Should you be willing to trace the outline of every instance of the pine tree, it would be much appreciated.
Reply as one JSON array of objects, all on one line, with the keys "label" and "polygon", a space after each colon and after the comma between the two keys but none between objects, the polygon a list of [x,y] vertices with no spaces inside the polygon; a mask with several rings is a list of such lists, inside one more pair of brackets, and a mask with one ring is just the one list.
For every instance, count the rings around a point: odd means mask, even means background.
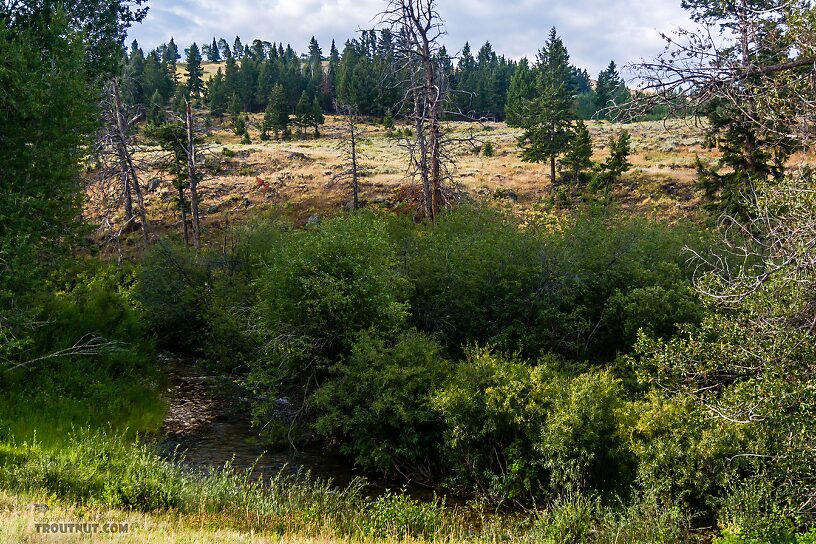
[{"label": "pine tree", "polygon": [[255,39],[252,43],[250,50],[250,55],[252,59],[256,62],[260,62],[266,59],[265,49],[266,49],[263,41],[259,39]]},{"label": "pine tree", "polygon": [[263,127],[264,131],[272,130],[276,137],[281,136],[287,139],[289,132],[289,109],[286,103],[283,87],[279,84],[273,87],[264,116]]},{"label": "pine tree", "polygon": [[84,67],[84,47],[79,33],[72,31],[64,16],[44,16],[23,21],[3,20],[0,24],[0,139],[0,289],[0,360],[6,362],[7,348],[15,346],[15,334],[28,335],[31,330],[16,330],[14,319],[18,305],[29,296],[41,273],[54,272],[58,257],[76,238],[80,231],[84,188],[78,165],[86,153],[88,141],[86,135],[93,131],[94,91]]},{"label": "pine tree", "polygon": [[[682,5],[708,32],[719,28],[722,44],[710,47],[711,55],[706,57],[704,71],[711,65],[724,67],[715,98],[707,101],[702,108],[708,120],[706,145],[721,152],[720,164],[711,168],[698,165],[698,180],[706,199],[706,207],[715,213],[723,213],[745,220],[751,215],[744,194],[752,192],[758,183],[780,181],[785,176],[786,164],[799,145],[790,135],[802,121],[800,108],[790,106],[796,93],[784,74],[790,70],[772,71],[766,76],[761,75],[763,69],[787,63],[797,56],[806,62],[805,72],[812,75],[813,47],[804,45],[810,37],[792,49],[789,20],[799,9],[810,11],[802,23],[812,33],[814,12],[811,3],[780,0],[742,0],[738,2],[721,2],[713,0],[683,0]],[[674,72],[693,82],[697,72]],[[806,93],[809,98],[804,102],[812,104],[812,86]],[[806,76],[802,73],[792,79]],[[764,100],[756,97],[767,95]]]},{"label": "pine tree", "polygon": [[233,93],[230,99],[227,111],[234,124],[239,117],[242,111],[240,99],[236,93]]},{"label": "pine tree", "polygon": [[324,84],[323,93],[327,106],[331,106],[337,97],[336,90],[338,72],[340,61],[340,55],[334,40],[332,40],[327,73],[323,83]]},{"label": "pine tree", "polygon": [[187,90],[190,97],[200,98],[203,87],[203,70],[201,64],[202,59],[197,44],[194,42],[189,49],[186,60],[188,76],[187,85]]},{"label": "pine tree", "polygon": [[237,59],[241,59],[243,57],[244,49],[243,45],[239,36],[236,36],[233,45],[232,54],[233,58]]},{"label": "pine tree", "polygon": [[296,116],[296,121],[298,125],[300,134],[303,135],[305,127],[312,125],[311,117],[312,111],[311,102],[306,91],[304,89],[296,106],[295,112]]},{"label": "pine tree", "polygon": [[591,159],[593,150],[591,137],[586,125],[583,120],[578,120],[575,127],[574,133],[561,162],[564,166],[570,170],[575,184],[581,181],[581,172],[591,168],[593,164]]},{"label": "pine tree", "polygon": [[163,51],[162,62],[174,84],[177,80],[177,62],[181,57],[178,51],[178,48],[175,43],[173,38],[171,37],[170,41],[165,45]]},{"label": "pine tree", "polygon": [[149,101],[146,113],[147,121],[155,125],[159,125],[163,123],[165,119],[164,110],[165,100],[158,90],[156,90]]},{"label": "pine tree", "polygon": [[211,111],[211,115],[215,117],[219,117],[223,116],[229,106],[225,78],[220,66],[215,75],[207,84],[208,91],[207,96],[208,105]]},{"label": "pine tree", "polygon": [[321,78],[323,73],[322,66],[322,52],[318,43],[314,36],[312,36],[309,43],[308,49],[309,61],[308,59],[309,64],[308,68],[310,73],[310,76],[313,81]]},{"label": "pine tree", "polygon": [[526,111],[535,95],[535,74],[530,68],[526,58],[522,58],[518,63],[513,74],[507,94],[506,101],[506,121],[509,126],[519,127],[523,121],[525,111]]},{"label": "pine tree", "polygon": [[571,122],[574,116],[572,110],[573,95],[569,88],[570,74],[569,55],[554,27],[547,42],[538,55],[537,76],[537,97],[531,101],[529,109],[524,113],[520,123],[523,133],[519,140],[522,160],[532,162],[541,162],[549,159],[551,182],[556,183],[556,158],[566,150],[571,132]]},{"label": "pine tree", "polygon": [[601,188],[610,189],[613,183],[619,180],[623,173],[631,169],[632,165],[628,159],[631,153],[631,138],[628,131],[623,130],[616,137],[612,136],[609,141],[610,155],[600,166],[598,176],[593,180],[592,187],[593,189]]},{"label": "pine tree", "polygon": [[628,100],[629,94],[623,80],[617,70],[617,65],[611,60],[609,66],[599,74],[595,91],[596,95],[595,107],[599,117],[609,119],[613,113],[609,109],[621,105]]},{"label": "pine tree", "polygon": [[186,86],[180,86],[177,87],[170,103],[172,111],[180,115],[183,115],[186,109],[187,102],[189,101],[190,97]]},{"label": "pine tree", "polygon": [[167,70],[160,60],[158,51],[154,50],[149,53],[145,60],[141,81],[141,87],[143,96],[152,98],[156,91],[162,96],[163,104],[173,95],[173,82]]},{"label": "pine tree", "polygon": [[213,37],[209,52],[208,59],[211,62],[219,62],[221,59],[219,48],[215,37]]},{"label": "pine tree", "polygon": [[325,117],[322,110],[320,103],[315,96],[312,103],[310,118],[314,129],[314,135],[317,139],[320,135],[318,126],[325,123]]},{"label": "pine tree", "polygon": [[217,44],[218,50],[222,59],[225,60],[232,57],[232,55],[229,44],[227,42],[224,38],[220,38]]}]

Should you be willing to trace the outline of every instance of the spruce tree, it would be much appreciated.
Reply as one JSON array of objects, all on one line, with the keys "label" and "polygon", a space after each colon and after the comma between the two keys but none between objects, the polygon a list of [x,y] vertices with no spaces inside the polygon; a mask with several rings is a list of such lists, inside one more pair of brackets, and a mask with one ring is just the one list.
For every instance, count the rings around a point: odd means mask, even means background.
[{"label": "spruce tree", "polygon": [[197,44],[194,42],[189,48],[186,61],[188,75],[187,90],[190,97],[200,98],[203,87],[203,70],[201,64],[202,59]]},{"label": "spruce tree", "polygon": [[519,140],[522,160],[530,162],[540,162],[548,160],[550,164],[550,176],[552,183],[556,182],[556,158],[566,150],[571,132],[571,122],[574,116],[572,110],[573,95],[569,85],[571,72],[568,53],[561,39],[553,27],[547,42],[538,54],[537,77],[537,96],[531,102],[529,107],[520,120],[520,125],[523,129],[523,133]]},{"label": "spruce tree", "polygon": [[631,153],[631,137],[628,131],[623,130],[616,136],[610,137],[609,144],[610,154],[604,162],[600,165],[599,174],[593,181],[593,188],[604,188],[607,190],[611,189],[612,184],[620,179],[623,173],[631,169],[632,165],[628,159]]},{"label": "spruce tree", "polygon": [[219,48],[215,37],[213,37],[209,52],[208,59],[211,62],[219,62],[221,59]]},{"label": "spruce tree", "polygon": [[591,159],[593,150],[591,137],[586,125],[583,120],[577,120],[574,133],[561,162],[571,173],[575,183],[581,182],[581,174],[583,171],[591,168],[593,163]]},{"label": "spruce tree", "polygon": [[223,116],[229,106],[225,78],[220,66],[215,75],[207,84],[208,91],[207,96],[208,105],[211,111],[211,115],[215,117],[219,117]]},{"label": "spruce tree", "polygon": [[227,59],[232,57],[230,46],[224,38],[219,38],[217,45],[220,56],[223,60],[227,60]]},{"label": "spruce tree", "polygon": [[513,74],[507,94],[506,101],[506,121],[509,126],[517,127],[521,126],[522,121],[530,102],[535,96],[535,74],[530,68],[527,58],[522,58],[518,63]]},{"label": "spruce tree", "polygon": [[165,102],[173,95],[173,82],[166,68],[162,63],[158,51],[154,50],[149,53],[145,60],[141,81],[141,88],[143,96],[148,97],[152,97],[154,92],[158,91]]},{"label": "spruce tree", "polygon": [[233,43],[232,56],[237,59],[242,59],[244,52],[244,47],[239,36],[236,36]]},{"label": "spruce tree", "polygon": [[234,124],[240,116],[242,111],[240,97],[235,93],[233,93],[230,99],[227,111]]},{"label": "spruce tree", "polygon": [[[792,2],[785,0],[745,0],[724,2],[716,0],[683,0],[682,5],[701,27],[700,31],[685,31],[681,34],[694,49],[704,50],[705,54],[689,55],[686,43],[669,48],[657,59],[662,83],[673,88],[678,80],[684,82],[690,101],[697,95],[706,97],[705,102],[695,101],[699,113],[707,117],[706,146],[721,152],[719,163],[711,167],[699,166],[699,183],[704,191],[707,207],[716,214],[724,213],[744,221],[752,215],[746,196],[767,182],[778,183],[783,179],[789,158],[801,145],[799,134],[806,115],[801,114],[813,103],[813,54],[812,39],[814,10],[811,2]],[[807,91],[796,82],[811,81]],[[689,62],[677,63],[677,56]]]},{"label": "spruce tree", "polygon": [[305,89],[301,94],[295,109],[296,119],[299,129],[299,133],[303,135],[305,127],[312,125],[311,117],[312,111],[311,102]]},{"label": "spruce tree", "polygon": [[595,91],[596,95],[595,105],[596,111],[601,118],[609,119],[611,116],[610,108],[621,105],[628,100],[629,95],[623,80],[617,70],[617,65],[611,60],[609,66],[599,74]]},{"label": "spruce tree", "polygon": [[165,119],[164,110],[165,100],[157,89],[150,99],[148,104],[146,113],[147,121],[155,125],[159,125],[163,123]]},{"label": "spruce tree", "polygon": [[170,41],[164,46],[163,52],[162,61],[170,77],[174,83],[177,81],[177,62],[181,57],[178,51],[178,48],[175,43],[173,38],[171,37]]},{"label": "spruce tree", "polygon": [[288,137],[289,131],[289,110],[285,98],[283,87],[277,83],[272,89],[267,107],[265,111],[263,125],[263,130],[267,131],[272,130],[276,137],[281,136],[284,138]]},{"label": "spruce tree", "polygon": [[314,130],[314,135],[317,139],[320,135],[318,126],[325,123],[325,117],[323,113],[322,108],[318,99],[314,96],[312,104],[310,117]]}]

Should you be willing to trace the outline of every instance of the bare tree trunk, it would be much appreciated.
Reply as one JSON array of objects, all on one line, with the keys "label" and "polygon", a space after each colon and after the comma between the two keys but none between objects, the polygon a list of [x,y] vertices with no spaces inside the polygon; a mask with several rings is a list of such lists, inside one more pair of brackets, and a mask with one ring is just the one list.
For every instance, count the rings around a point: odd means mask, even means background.
[{"label": "bare tree trunk", "polygon": [[451,161],[444,148],[450,142],[443,129],[443,109],[448,97],[448,91],[443,72],[439,65],[437,56],[441,49],[440,38],[445,34],[444,25],[436,9],[437,0],[389,0],[387,9],[383,14],[384,21],[395,30],[400,39],[400,52],[396,59],[400,64],[396,72],[406,75],[408,86],[404,98],[414,100],[412,122],[416,132],[413,141],[409,141],[412,174],[420,179],[422,186],[423,208],[426,218],[432,222],[437,218],[440,208],[446,204],[445,182],[448,178],[448,167]]},{"label": "bare tree trunk", "polygon": [[132,197],[130,185],[129,172],[126,164],[119,152],[120,173],[122,182],[122,190],[124,205],[124,220],[126,224],[133,219],[133,214]]},{"label": "bare tree trunk", "polygon": [[186,113],[185,122],[187,134],[187,155],[190,196],[192,219],[192,225],[193,245],[196,250],[200,250],[200,227],[199,202],[197,186],[196,157],[196,147],[192,121],[192,115],[189,100],[186,104]]},{"label": "bare tree trunk", "polygon": [[[551,184],[555,186],[556,180],[556,162],[555,155],[550,156],[550,170]],[[555,149],[555,131],[554,127],[551,127],[550,132],[550,148],[551,150]]]},{"label": "bare tree trunk", "polygon": [[356,128],[354,120],[350,117],[351,168],[352,183],[353,191],[353,209],[356,210],[359,208],[359,193],[358,170],[357,160],[356,137]]},{"label": "bare tree trunk", "polygon": [[550,171],[551,183],[554,185],[556,182],[556,161],[555,157],[550,157]]},{"label": "bare tree trunk", "polygon": [[176,164],[176,177],[178,186],[179,206],[181,214],[181,219],[183,227],[183,233],[185,245],[187,248],[189,245],[189,233],[186,209],[185,196],[181,177],[181,173],[178,167],[178,161]]},{"label": "bare tree trunk", "polygon": [[416,160],[419,173],[422,180],[424,206],[426,215],[429,221],[434,221],[433,192],[430,175],[428,167],[428,149],[425,132],[425,123],[426,119],[420,94],[414,90],[416,143],[418,156]]},{"label": "bare tree trunk", "polygon": [[437,215],[441,198],[441,132],[439,124],[439,113],[440,91],[435,81],[434,68],[428,40],[427,32],[423,30],[420,34],[422,38],[422,59],[425,82],[425,98],[429,107],[427,112],[429,129],[430,167],[429,171],[431,195],[431,212],[429,219],[433,222]]},{"label": "bare tree trunk", "polygon": [[352,209],[356,210],[360,208],[359,191],[359,166],[360,158],[358,152],[358,145],[359,129],[358,124],[359,118],[355,107],[347,105],[337,106],[338,112],[347,112],[346,120],[347,128],[341,135],[339,146],[342,150],[344,161],[346,168],[335,176],[335,179],[350,179],[352,191]]},{"label": "bare tree trunk", "polygon": [[136,170],[128,145],[128,121],[125,117],[125,109],[121,100],[118,82],[115,78],[112,82],[112,103],[116,125],[116,146],[122,172],[126,221],[131,220],[133,216],[131,187],[136,194],[140,217],[142,224],[142,230],[145,243],[148,243],[148,225],[143,196],[139,184]]}]

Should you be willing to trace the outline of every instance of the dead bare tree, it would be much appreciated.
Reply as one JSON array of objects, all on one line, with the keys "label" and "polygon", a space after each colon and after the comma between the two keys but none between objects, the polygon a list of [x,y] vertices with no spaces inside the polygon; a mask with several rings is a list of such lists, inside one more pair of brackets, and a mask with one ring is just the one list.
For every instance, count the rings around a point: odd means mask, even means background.
[{"label": "dead bare tree", "polygon": [[445,33],[444,25],[436,9],[436,0],[390,0],[385,10],[381,15],[382,23],[391,29],[398,41],[395,70],[402,75],[406,86],[403,102],[413,105],[408,116],[414,130],[414,135],[408,146],[412,174],[421,180],[424,212],[428,221],[434,221],[440,205],[445,199],[443,184],[448,177],[443,158],[443,130],[441,125],[447,91],[446,82],[438,64],[440,40]]},{"label": "dead bare tree", "polygon": [[699,115],[709,105],[717,101],[727,103],[734,113],[732,121],[741,123],[748,129],[781,138],[792,138],[799,142],[812,141],[816,121],[816,31],[813,27],[813,8],[800,2],[789,0],[736,0],[722,3],[710,9],[699,8],[691,14],[699,26],[662,35],[666,44],[663,53],[651,60],[645,60],[631,66],[641,83],[637,99],[625,106],[631,115],[638,115],[657,106],[668,106],[670,114]]},{"label": "dead bare tree", "polygon": [[[136,219],[133,210],[133,195],[135,194],[144,241],[148,243],[148,224],[143,193],[139,182],[138,169],[134,156],[136,151],[135,124],[141,116],[137,109],[127,105],[122,101],[118,79],[113,79],[105,88],[101,102],[102,122],[97,144],[97,148],[102,162],[100,171],[99,202],[109,216],[115,207],[122,207],[124,222],[117,233],[116,238]],[[112,224],[108,216],[106,223]]]},{"label": "dead bare tree", "polygon": [[346,180],[350,180],[352,191],[352,209],[356,210],[360,207],[359,190],[359,184],[360,170],[358,146],[361,135],[360,118],[359,114],[356,108],[346,105],[336,107],[337,110],[345,115],[345,126],[338,145],[341,149],[344,155],[345,168],[332,177],[332,182]]},{"label": "dead bare tree", "polygon": [[[210,153],[210,147],[203,143],[206,129],[202,122],[196,118],[189,103],[187,103],[182,114],[167,112],[166,117],[168,121],[159,126],[151,127],[147,134],[150,139],[161,148],[161,152],[153,154],[152,159],[153,167],[164,172],[168,172],[174,176],[174,184],[178,193],[179,206],[185,244],[189,246],[191,233],[193,246],[197,251],[201,246],[201,185],[205,178],[206,169],[205,165],[207,157]],[[189,189],[189,218],[188,215],[188,204],[187,189]]]},{"label": "dead bare tree", "polygon": [[426,219],[433,223],[442,207],[448,206],[461,195],[451,174],[455,161],[454,150],[468,144],[476,150],[478,140],[472,131],[463,136],[455,136],[444,122],[449,116],[478,122],[482,121],[453,108],[454,103],[442,61],[444,54],[440,39],[446,34],[444,24],[437,10],[437,0],[389,0],[386,8],[380,15],[380,24],[390,30],[396,39],[396,52],[389,76],[404,92],[400,101],[393,109],[398,112],[406,112],[405,116],[414,132],[403,140],[409,160],[408,175],[419,180],[422,191],[422,209]]},{"label": "dead bare tree", "polygon": [[187,138],[185,150],[187,157],[188,175],[192,220],[193,245],[196,250],[200,250],[200,225],[199,202],[198,187],[199,175],[196,164],[197,156],[197,141],[196,130],[194,126],[190,102],[186,100],[186,108],[184,122],[185,130]]}]

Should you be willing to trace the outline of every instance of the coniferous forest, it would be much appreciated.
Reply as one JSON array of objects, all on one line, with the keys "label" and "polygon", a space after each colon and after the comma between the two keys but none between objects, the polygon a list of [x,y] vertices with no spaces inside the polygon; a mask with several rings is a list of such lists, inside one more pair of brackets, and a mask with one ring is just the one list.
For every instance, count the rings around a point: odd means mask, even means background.
[{"label": "coniferous forest", "polygon": [[375,27],[324,44],[304,35],[302,51],[279,42],[214,36],[144,49],[131,37],[152,8],[146,0],[19,0],[0,2],[0,541],[255,542],[470,542],[800,544],[816,542],[816,190],[816,7],[808,0],[682,0],[691,25],[662,34],[666,46],[646,59],[613,59],[596,75],[577,65],[556,26],[541,28],[535,57],[511,59],[486,42],[477,49],[447,41],[444,5],[436,0],[383,0]]}]

